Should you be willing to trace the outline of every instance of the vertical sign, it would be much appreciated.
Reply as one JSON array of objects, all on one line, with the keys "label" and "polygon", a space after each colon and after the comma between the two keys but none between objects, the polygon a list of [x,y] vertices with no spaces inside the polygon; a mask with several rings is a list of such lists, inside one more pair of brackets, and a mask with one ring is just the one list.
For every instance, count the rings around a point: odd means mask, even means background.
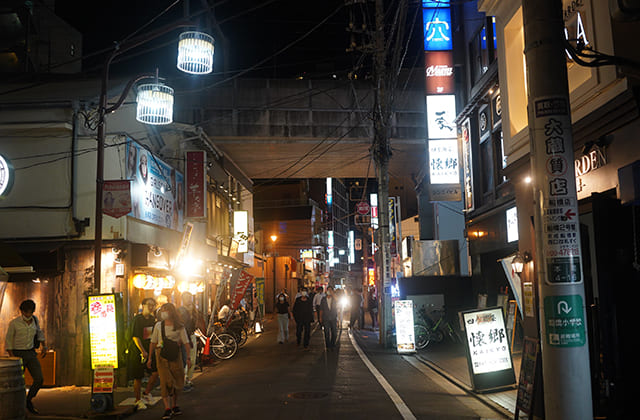
[{"label": "vertical sign", "polygon": [[541,195],[539,203],[542,211],[542,239],[545,245],[543,256],[546,272],[545,281],[550,284],[582,283],[582,278],[578,212],[575,179],[573,164],[573,151],[571,135],[571,121],[569,105],[564,97],[542,98],[534,100],[535,129],[545,141],[536,146],[535,155],[536,173],[542,176],[538,184]]},{"label": "vertical sign", "polygon": [[248,212],[244,211],[236,210],[234,213],[234,240],[238,242],[238,246],[237,253],[244,253],[248,252],[248,240],[249,236],[248,231]]},{"label": "vertical sign", "polygon": [[452,52],[448,51],[433,51],[431,52],[425,52],[425,66],[426,88],[426,95],[452,94],[455,92],[453,58]]},{"label": "vertical sign", "polygon": [[414,321],[413,314],[413,300],[398,300],[394,302],[394,312],[396,324],[396,335],[397,349],[398,353],[413,353],[416,351],[415,342]]},{"label": "vertical sign", "polygon": [[185,154],[185,172],[186,194],[186,213],[185,217],[194,218],[202,218],[206,217],[206,173],[205,171],[206,151],[187,151]]},{"label": "vertical sign", "polygon": [[389,197],[388,203],[389,219],[390,250],[390,256],[394,259],[398,254],[398,246],[399,240],[398,236],[396,206],[396,197]]},{"label": "vertical sign", "polygon": [[472,152],[471,148],[470,127],[470,121],[468,119],[463,122],[461,132],[462,139],[461,143],[462,151],[463,174],[464,202],[465,210],[470,211],[474,209],[473,180]]},{"label": "vertical sign", "polygon": [[[238,280],[236,282],[232,298],[232,310],[236,310],[239,306],[241,301],[244,296],[248,286],[249,286],[255,277],[243,270],[239,274]],[[232,319],[229,317],[227,321],[227,327]]]},{"label": "vertical sign", "polygon": [[95,370],[98,366],[118,368],[117,322],[116,315],[116,302],[115,295],[111,294],[104,295],[93,295],[88,297],[89,332],[90,346],[91,368]]}]

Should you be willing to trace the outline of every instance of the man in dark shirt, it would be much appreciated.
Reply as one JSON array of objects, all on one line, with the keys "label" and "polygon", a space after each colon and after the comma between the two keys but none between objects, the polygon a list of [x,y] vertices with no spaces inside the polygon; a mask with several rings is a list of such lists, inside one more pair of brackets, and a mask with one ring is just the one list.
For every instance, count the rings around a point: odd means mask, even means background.
[{"label": "man in dark shirt", "polygon": [[297,345],[300,345],[303,334],[304,332],[303,345],[305,350],[308,350],[310,335],[311,322],[313,321],[313,308],[312,301],[308,295],[308,291],[307,288],[302,288],[301,295],[295,300],[292,311],[296,324],[296,331]]},{"label": "man in dark shirt", "polygon": [[[129,348],[128,371],[129,378],[133,379],[135,400],[137,409],[145,409],[151,398],[150,392],[153,388],[158,377],[158,373],[155,362],[155,356],[149,354],[150,340],[152,331],[156,321],[154,314],[156,303],[154,299],[147,298],[142,301],[142,313],[135,316],[132,322],[132,341]],[[141,381],[146,372],[151,374],[143,397],[141,394]],[[149,371],[145,365],[150,356],[152,359],[152,367]]]}]

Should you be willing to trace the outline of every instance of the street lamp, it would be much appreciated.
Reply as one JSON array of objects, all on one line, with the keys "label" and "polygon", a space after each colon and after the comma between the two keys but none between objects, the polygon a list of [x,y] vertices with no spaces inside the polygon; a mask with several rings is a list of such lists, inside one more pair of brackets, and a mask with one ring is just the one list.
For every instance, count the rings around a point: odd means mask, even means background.
[{"label": "street lamp", "polygon": [[[193,27],[193,23],[186,21],[182,21],[162,27],[145,35],[129,39],[115,45],[113,50],[104,63],[98,108],[96,186],[94,256],[94,288],[99,294],[101,287],[102,215],[102,193],[104,181],[104,154],[106,130],[105,115],[114,112],[121,106],[134,84],[142,80],[151,78],[155,79],[155,83],[144,84],[138,87],[136,119],[143,123],[157,125],[170,124],[173,120],[173,89],[158,82],[158,74],[143,74],[136,77],[128,83],[117,102],[113,106],[108,106],[107,97],[110,65],[117,56],[178,28]],[[211,72],[213,61],[213,37],[199,32],[191,31],[182,33],[178,47],[178,69],[193,74],[206,74]]]}]

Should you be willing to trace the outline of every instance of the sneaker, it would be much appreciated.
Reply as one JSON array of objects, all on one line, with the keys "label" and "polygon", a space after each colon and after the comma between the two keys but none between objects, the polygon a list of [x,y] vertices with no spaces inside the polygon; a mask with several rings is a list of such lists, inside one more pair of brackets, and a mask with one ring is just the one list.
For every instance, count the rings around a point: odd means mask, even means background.
[{"label": "sneaker", "polygon": [[192,390],[192,386],[188,384],[187,384],[183,386],[183,392],[190,392]]},{"label": "sneaker", "polygon": [[172,410],[172,414],[175,416],[182,415],[183,413],[179,407],[177,406],[175,406]]},{"label": "sneaker", "polygon": [[171,409],[166,409],[164,412],[163,417],[162,415],[162,420],[167,420],[171,419],[173,413]]},{"label": "sneaker", "polygon": [[153,400],[153,395],[149,393],[149,394],[142,393],[141,400],[142,401],[146,404],[151,404]]},{"label": "sneaker", "polygon": [[137,400],[135,404],[136,410],[143,410],[147,409],[147,406],[143,400]]}]

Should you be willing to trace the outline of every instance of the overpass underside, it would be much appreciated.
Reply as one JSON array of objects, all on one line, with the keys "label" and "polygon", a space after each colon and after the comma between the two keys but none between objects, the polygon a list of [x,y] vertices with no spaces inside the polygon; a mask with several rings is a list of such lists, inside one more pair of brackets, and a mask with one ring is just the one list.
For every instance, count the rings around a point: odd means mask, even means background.
[{"label": "overpass underside", "polygon": [[[190,107],[186,107],[187,114],[181,117],[203,128],[213,143],[228,155],[249,178],[320,178],[324,177],[353,178],[375,177],[376,173],[371,151],[374,131],[371,116],[374,94],[369,82],[330,80],[237,79],[220,85],[210,81],[202,90],[203,95],[194,95]],[[390,134],[391,156],[389,169],[391,181],[419,179],[426,166],[426,124],[424,87],[418,80],[398,83],[405,88],[396,92],[391,120]]]}]

